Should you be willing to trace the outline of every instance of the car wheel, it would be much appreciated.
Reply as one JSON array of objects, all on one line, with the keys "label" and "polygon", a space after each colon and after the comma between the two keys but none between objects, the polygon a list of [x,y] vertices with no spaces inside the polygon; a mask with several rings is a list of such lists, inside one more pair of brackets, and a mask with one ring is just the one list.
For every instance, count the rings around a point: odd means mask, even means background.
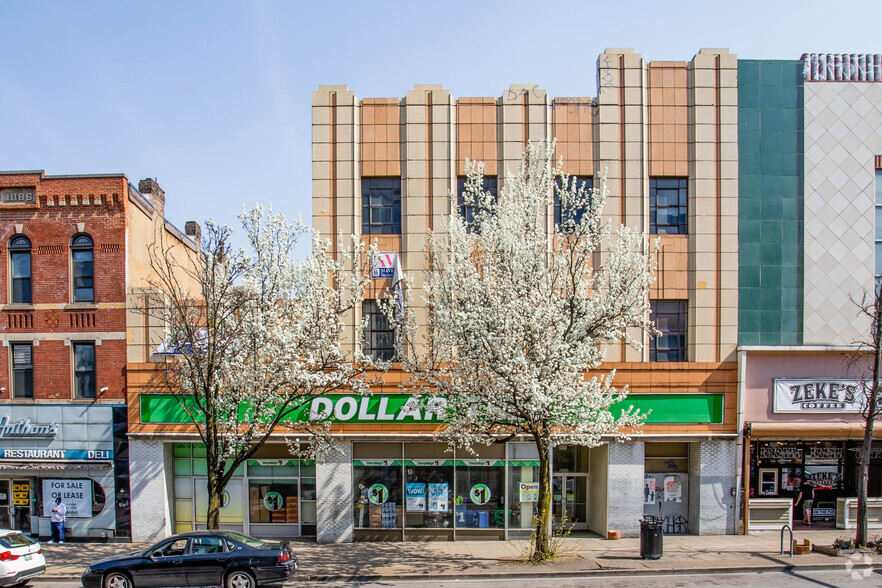
[{"label": "car wheel", "polygon": [[256,582],[252,574],[244,570],[236,570],[227,575],[226,581],[226,588],[256,588]]},{"label": "car wheel", "polygon": [[133,588],[133,584],[132,581],[128,575],[122,572],[111,572],[105,576],[104,583],[104,588]]}]

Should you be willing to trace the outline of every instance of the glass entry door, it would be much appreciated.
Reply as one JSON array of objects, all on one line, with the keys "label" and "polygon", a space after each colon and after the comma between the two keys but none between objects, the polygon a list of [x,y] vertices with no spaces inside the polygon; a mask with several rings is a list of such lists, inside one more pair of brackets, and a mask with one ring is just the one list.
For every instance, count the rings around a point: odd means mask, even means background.
[{"label": "glass entry door", "polygon": [[13,520],[13,503],[11,489],[11,481],[6,479],[0,479],[0,528],[15,528]]},{"label": "glass entry door", "polygon": [[552,492],[553,518],[555,527],[563,524],[575,530],[582,530],[587,529],[588,477],[584,474],[554,474],[552,478]]}]

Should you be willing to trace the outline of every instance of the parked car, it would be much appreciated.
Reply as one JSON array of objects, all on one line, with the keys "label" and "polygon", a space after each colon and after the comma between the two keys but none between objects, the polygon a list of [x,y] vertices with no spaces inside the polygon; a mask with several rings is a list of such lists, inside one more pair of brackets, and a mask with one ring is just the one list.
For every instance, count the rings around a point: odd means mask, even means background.
[{"label": "parked car", "polygon": [[288,542],[268,542],[235,532],[217,531],[199,531],[174,535],[144,550],[127,555],[107,557],[91,564],[80,577],[84,588],[135,588],[148,587],[221,586],[227,588],[250,588],[287,581],[297,570],[299,563]]},{"label": "parked car", "polygon": [[29,580],[45,573],[45,559],[42,553],[41,545],[18,530],[0,529],[0,586],[23,585]]}]

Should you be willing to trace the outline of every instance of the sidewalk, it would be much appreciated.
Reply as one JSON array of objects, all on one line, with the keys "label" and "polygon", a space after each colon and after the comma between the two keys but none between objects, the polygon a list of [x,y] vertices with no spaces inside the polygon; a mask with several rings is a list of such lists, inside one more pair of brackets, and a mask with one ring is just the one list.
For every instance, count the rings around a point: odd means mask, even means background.
[{"label": "sidewalk", "polygon": [[[442,542],[318,544],[309,542],[297,542],[294,547],[302,565],[295,581],[406,579],[449,579],[469,577],[508,577],[648,574],[748,572],[797,569],[844,569],[849,559],[816,553],[798,556],[779,555],[779,533],[763,533],[749,536],[664,536],[664,557],[658,560],[642,560],[639,556],[639,539],[606,540],[598,538],[571,538],[564,541],[566,554],[558,561],[537,567],[520,561],[528,542],[478,541]],[[119,544],[67,543],[62,545],[42,544],[47,563],[47,571],[43,579],[77,580],[89,563],[107,555],[127,553],[146,548],[148,543]],[[798,540],[809,539],[813,544],[830,545],[836,537],[849,537],[853,532],[824,530],[797,532],[793,536]],[[873,554],[868,561],[862,557],[851,564],[857,569],[868,566],[882,567],[882,556]]]}]

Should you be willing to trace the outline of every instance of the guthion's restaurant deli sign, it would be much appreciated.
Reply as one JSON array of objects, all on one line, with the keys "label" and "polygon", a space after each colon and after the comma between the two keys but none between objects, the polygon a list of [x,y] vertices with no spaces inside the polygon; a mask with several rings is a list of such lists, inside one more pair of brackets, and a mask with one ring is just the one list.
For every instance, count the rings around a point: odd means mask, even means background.
[{"label": "guthion's restaurant deli sign", "polygon": [[862,383],[854,380],[828,379],[775,379],[774,384],[774,390],[773,413],[798,413],[805,414],[828,413],[860,413],[866,398]]}]

